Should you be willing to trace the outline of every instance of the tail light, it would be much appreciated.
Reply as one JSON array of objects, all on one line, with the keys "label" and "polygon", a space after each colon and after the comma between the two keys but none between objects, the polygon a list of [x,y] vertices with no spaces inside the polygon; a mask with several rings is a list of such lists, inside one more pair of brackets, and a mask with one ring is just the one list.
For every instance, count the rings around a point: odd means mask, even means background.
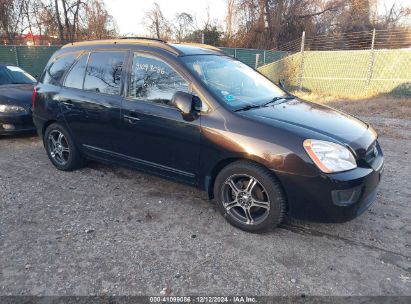
[{"label": "tail light", "polygon": [[36,103],[36,99],[37,95],[36,87],[35,86],[33,91],[32,98],[32,111],[34,111]]}]

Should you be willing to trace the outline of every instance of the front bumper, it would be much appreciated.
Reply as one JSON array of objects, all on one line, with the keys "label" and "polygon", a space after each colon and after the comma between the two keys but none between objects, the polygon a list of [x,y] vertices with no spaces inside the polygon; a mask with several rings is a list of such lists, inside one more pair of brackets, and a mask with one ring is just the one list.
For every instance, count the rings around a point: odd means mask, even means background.
[{"label": "front bumper", "polygon": [[[284,174],[278,176],[284,187],[286,192],[288,203],[288,214],[292,217],[307,220],[321,222],[345,222],[355,218],[363,213],[375,200],[379,183],[384,169],[384,160],[381,152],[371,165],[357,168],[349,171],[339,173],[327,174],[321,174],[315,177],[306,177]],[[339,196],[340,192],[344,195]]]},{"label": "front bumper", "polygon": [[24,113],[16,113],[18,114],[10,113],[0,113],[0,134],[14,134],[26,132],[32,132],[36,130],[33,123],[32,115],[26,112]]}]

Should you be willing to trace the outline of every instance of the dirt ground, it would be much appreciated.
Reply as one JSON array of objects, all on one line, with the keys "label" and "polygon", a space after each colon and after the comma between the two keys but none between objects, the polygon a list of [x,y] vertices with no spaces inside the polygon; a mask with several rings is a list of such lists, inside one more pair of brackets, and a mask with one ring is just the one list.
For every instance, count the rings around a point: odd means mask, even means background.
[{"label": "dirt ground", "polygon": [[[411,118],[400,115],[396,117],[383,111],[372,116],[359,113],[381,133],[380,141],[385,154],[386,167],[377,200],[373,206],[359,218],[345,224],[319,224],[288,219],[278,230],[260,235],[243,232],[229,225],[220,215],[213,204],[206,199],[204,193],[193,188],[131,170],[92,163],[83,169],[71,173],[57,171],[49,161],[38,138],[34,136],[2,137],[0,143],[0,295],[159,295],[161,290],[168,286],[172,295],[374,295],[411,295],[411,189],[410,185],[411,161]],[[345,108],[343,103],[334,106]]]}]

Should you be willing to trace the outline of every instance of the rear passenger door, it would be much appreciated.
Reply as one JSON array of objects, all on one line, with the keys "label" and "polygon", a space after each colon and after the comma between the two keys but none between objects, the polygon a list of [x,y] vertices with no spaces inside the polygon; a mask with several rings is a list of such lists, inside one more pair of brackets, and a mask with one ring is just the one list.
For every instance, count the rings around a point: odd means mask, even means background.
[{"label": "rear passenger door", "polygon": [[118,131],[120,119],[120,109],[122,101],[121,95],[123,82],[123,66],[127,58],[128,51],[113,51],[99,50],[82,54],[78,60],[66,76],[61,94],[61,102],[62,112],[69,128],[72,133],[77,144],[87,153],[99,157],[106,158],[113,149],[114,143],[118,137]]}]

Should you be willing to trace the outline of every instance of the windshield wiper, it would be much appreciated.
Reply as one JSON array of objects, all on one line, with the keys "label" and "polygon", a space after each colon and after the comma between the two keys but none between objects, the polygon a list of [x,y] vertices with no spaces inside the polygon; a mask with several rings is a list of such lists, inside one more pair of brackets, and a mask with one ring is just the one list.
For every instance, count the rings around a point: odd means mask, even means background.
[{"label": "windshield wiper", "polygon": [[281,103],[286,101],[287,100],[294,99],[295,97],[291,95],[286,95],[288,96],[281,96],[275,97],[268,102],[263,104],[257,105],[248,105],[242,108],[234,110],[235,112],[242,111],[246,111],[251,109],[265,107],[269,105],[274,103],[279,104],[278,100],[279,101],[283,101],[279,103]]},{"label": "windshield wiper", "polygon": [[248,105],[242,108],[241,108],[234,110],[235,112],[242,111],[246,111],[251,109],[263,107],[265,105],[263,104],[261,105]]},{"label": "windshield wiper", "polygon": [[[263,106],[267,106],[271,104],[279,104],[285,102],[286,100],[290,100],[295,98],[295,97],[291,95],[286,95],[288,96],[279,96],[275,97],[271,100],[268,102],[264,104],[263,105]],[[282,102],[279,102],[280,101]]]}]

